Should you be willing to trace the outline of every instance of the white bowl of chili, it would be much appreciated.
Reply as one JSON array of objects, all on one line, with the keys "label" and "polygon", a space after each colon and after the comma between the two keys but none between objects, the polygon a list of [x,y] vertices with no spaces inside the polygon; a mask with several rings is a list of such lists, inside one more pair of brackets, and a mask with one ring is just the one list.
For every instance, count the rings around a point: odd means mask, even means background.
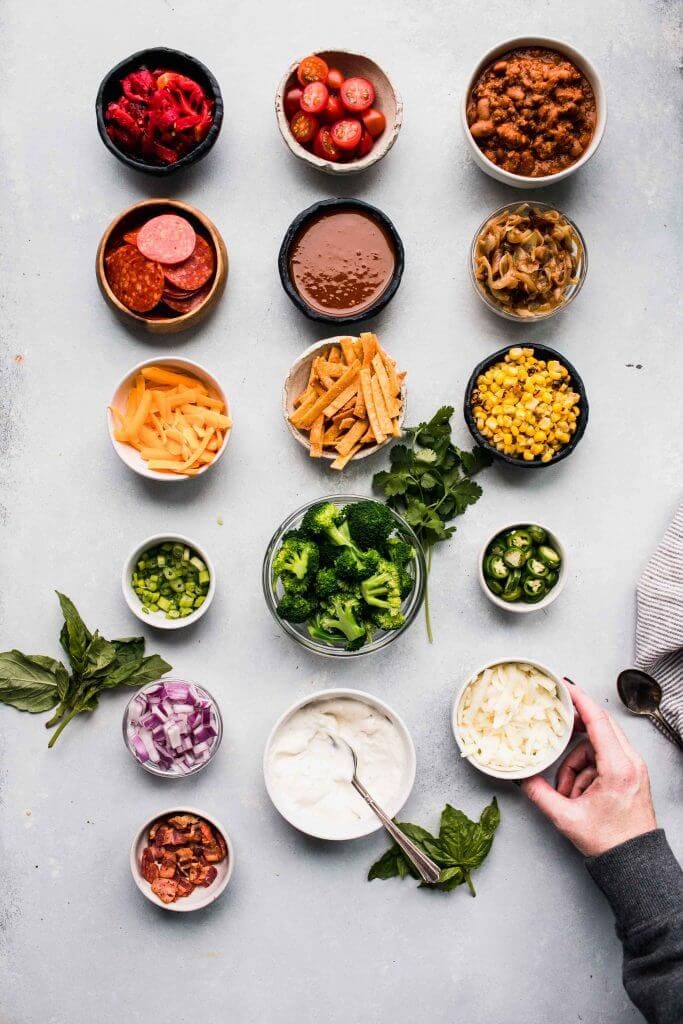
[{"label": "white bowl of chili", "polygon": [[[469,78],[461,103],[461,116],[464,133],[474,160],[485,173],[499,181],[521,189],[536,189],[562,180],[575,172],[588,161],[598,148],[604,132],[607,113],[606,97],[600,76],[592,63],[568,43],[551,38],[528,36],[503,41],[485,53]],[[542,93],[528,88],[526,94],[516,72],[509,73],[507,57],[515,53],[517,60],[535,61],[539,66],[525,69],[539,73]],[[538,122],[539,128],[534,140],[523,134],[513,121],[519,113]],[[506,110],[510,116],[507,121],[496,115],[497,110]],[[557,70],[541,72],[540,63],[551,67],[554,62]],[[529,56],[530,51],[548,54],[547,58]],[[497,148],[486,141],[496,137]],[[570,69],[562,66],[565,61],[573,67],[573,77]],[[546,84],[549,78],[556,83],[550,87]],[[558,55],[565,60],[558,63],[554,58]],[[586,140],[589,124],[593,129]],[[574,138],[569,137],[573,126]]]}]

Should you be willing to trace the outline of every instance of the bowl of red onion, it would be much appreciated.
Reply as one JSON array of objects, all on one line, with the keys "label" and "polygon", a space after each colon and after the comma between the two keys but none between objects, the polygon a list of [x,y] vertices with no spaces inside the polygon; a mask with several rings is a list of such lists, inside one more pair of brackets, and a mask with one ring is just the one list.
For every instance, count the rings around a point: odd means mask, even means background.
[{"label": "bowl of red onion", "polygon": [[174,679],[163,679],[141,688],[129,701],[123,714],[123,737],[127,748],[138,764],[145,770],[156,776],[175,779],[195,775],[209,764],[220,746],[223,730],[222,717],[217,703],[210,693],[197,683]]}]

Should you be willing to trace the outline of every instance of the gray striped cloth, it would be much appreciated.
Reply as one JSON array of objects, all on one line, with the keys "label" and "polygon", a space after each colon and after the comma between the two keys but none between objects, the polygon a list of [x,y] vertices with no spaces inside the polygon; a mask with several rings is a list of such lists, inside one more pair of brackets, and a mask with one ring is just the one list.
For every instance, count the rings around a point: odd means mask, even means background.
[{"label": "gray striped cloth", "polygon": [[636,666],[652,675],[661,685],[663,693],[661,710],[665,718],[679,733],[683,733],[683,503],[677,510],[660,544],[646,566],[637,586]]}]

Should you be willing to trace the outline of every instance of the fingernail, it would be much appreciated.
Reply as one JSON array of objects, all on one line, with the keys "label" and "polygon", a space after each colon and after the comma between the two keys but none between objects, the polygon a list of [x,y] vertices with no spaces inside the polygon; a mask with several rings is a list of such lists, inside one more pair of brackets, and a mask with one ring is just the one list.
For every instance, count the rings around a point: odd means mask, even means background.
[{"label": "fingernail", "polygon": [[572,680],[568,677],[564,676],[566,677],[563,677],[566,682],[573,686],[575,686],[576,685],[573,680]]}]

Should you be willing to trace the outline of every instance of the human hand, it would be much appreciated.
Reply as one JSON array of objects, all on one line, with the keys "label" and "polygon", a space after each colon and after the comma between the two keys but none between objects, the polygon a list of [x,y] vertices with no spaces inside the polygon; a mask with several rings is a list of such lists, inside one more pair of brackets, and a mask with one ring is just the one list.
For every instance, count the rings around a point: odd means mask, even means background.
[{"label": "human hand", "polygon": [[578,718],[577,727],[585,730],[586,736],[565,758],[558,771],[555,790],[540,774],[525,780],[520,784],[524,793],[574,846],[586,856],[598,855],[622,843],[657,827],[650,789],[647,767],[614,720],[578,687],[572,684],[569,689]]}]

